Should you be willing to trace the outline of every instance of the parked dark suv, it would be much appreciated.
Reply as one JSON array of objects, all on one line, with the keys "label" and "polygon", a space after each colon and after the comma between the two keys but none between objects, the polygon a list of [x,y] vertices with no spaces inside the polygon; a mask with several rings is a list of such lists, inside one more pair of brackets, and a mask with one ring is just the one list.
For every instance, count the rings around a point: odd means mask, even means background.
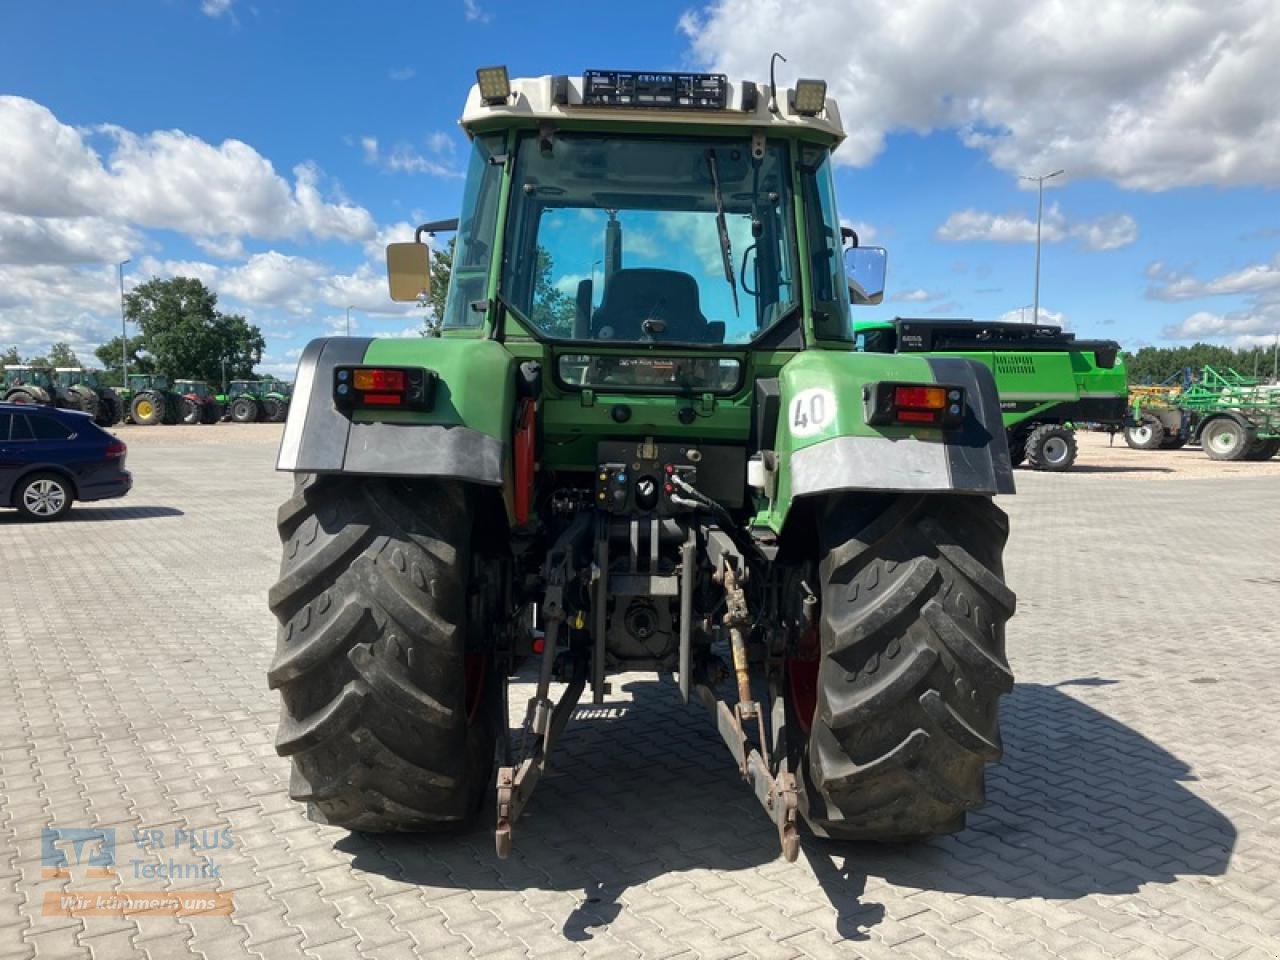
[{"label": "parked dark suv", "polygon": [[124,496],[132,487],[132,476],[125,468],[126,445],[94,424],[90,415],[81,412],[26,404],[0,403],[0,505],[13,507],[32,520],[53,520],[65,515],[74,500],[98,500]]}]

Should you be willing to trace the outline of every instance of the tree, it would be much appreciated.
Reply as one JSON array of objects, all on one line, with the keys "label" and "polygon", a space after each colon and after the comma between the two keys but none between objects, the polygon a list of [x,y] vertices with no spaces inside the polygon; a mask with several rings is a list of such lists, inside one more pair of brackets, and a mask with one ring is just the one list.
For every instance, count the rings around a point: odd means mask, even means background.
[{"label": "tree", "polygon": [[1234,349],[1220,345],[1198,342],[1190,346],[1170,347],[1144,347],[1124,359],[1130,382],[1135,384],[1160,383],[1171,377],[1178,377],[1185,369],[1199,370],[1207,365],[1220,369],[1231,368],[1244,375],[1268,377],[1274,373],[1275,355],[1273,347],[1258,347],[1243,349]]},{"label": "tree", "polygon": [[[104,368],[104,379],[110,385],[118,386],[123,384],[121,365],[122,339],[119,335],[95,350],[95,355]],[[154,363],[153,358],[140,352],[143,348],[143,337],[130,337],[128,349],[128,365],[131,373],[149,374],[154,372]]]},{"label": "tree", "polygon": [[51,347],[48,356],[50,364],[55,367],[81,367],[80,362],[74,350],[66,342],[56,342]]},{"label": "tree", "polygon": [[422,336],[436,336],[443,322],[451,273],[456,237],[451,237],[446,247],[440,250],[432,250],[430,265],[431,286],[422,327],[419,332]]},{"label": "tree", "polygon": [[[532,306],[529,319],[542,331],[553,336],[567,337],[571,334],[576,306],[574,299],[556,287],[552,278],[553,262],[548,251],[540,245],[537,249],[537,272]],[[451,239],[445,249],[431,252],[431,289],[428,300],[428,312],[420,332],[424,336],[435,336],[443,323],[454,250],[454,239]]]},{"label": "tree", "polygon": [[17,365],[21,363],[20,355],[16,346],[11,346],[2,353],[0,353],[0,366],[9,365]]},{"label": "tree", "polygon": [[170,279],[153,279],[137,286],[125,296],[126,317],[138,325],[147,351],[153,357],[155,370],[171,377],[201,379],[214,383],[221,383],[224,360],[229,378],[251,378],[254,364],[260,362],[266,342],[259,328],[247,322],[243,316],[217,311],[217,295],[196,278],[176,277]]}]

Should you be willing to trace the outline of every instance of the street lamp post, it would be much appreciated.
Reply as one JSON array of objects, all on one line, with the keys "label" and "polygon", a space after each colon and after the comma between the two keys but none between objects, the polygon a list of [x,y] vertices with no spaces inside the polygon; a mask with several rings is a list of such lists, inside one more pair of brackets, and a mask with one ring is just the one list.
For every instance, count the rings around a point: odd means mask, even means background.
[{"label": "street lamp post", "polygon": [[1043,199],[1043,186],[1045,181],[1060,176],[1065,172],[1062,168],[1048,174],[1037,176],[1021,176],[1020,179],[1038,183],[1038,193],[1035,269],[1034,312],[1033,322],[1038,324],[1039,316],[1039,298],[1041,247],[1041,234]]},{"label": "street lamp post", "polygon": [[131,261],[126,259],[118,263],[118,270],[121,308],[122,332],[122,374],[121,387],[126,389],[128,365],[127,360],[128,348],[125,303],[123,281],[123,267]]},{"label": "street lamp post", "polygon": [[1032,303],[1031,304],[1023,305],[1017,308],[1019,313],[1019,321],[1025,324],[1025,310],[1033,307]]},{"label": "street lamp post", "polygon": [[346,308],[346,336],[350,337],[350,313],[353,305],[348,305]]}]

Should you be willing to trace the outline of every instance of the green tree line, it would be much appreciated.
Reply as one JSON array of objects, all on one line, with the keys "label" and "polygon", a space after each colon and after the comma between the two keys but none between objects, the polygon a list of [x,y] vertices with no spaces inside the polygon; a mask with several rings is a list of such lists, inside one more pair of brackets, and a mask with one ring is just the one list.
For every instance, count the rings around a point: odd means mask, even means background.
[{"label": "green tree line", "polygon": [[1200,342],[1188,346],[1174,347],[1144,347],[1124,357],[1130,383],[1137,384],[1159,383],[1171,377],[1175,377],[1187,368],[1199,369],[1207,365],[1220,369],[1229,367],[1246,376],[1272,377],[1276,372],[1276,354],[1274,346],[1264,346],[1249,348],[1234,348]]}]

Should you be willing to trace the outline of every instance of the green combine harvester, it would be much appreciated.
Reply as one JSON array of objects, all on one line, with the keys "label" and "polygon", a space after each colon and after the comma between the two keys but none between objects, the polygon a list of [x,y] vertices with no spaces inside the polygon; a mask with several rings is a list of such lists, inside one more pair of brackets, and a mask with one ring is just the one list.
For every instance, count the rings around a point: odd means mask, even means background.
[{"label": "green combine harvester", "polygon": [[996,380],[1011,459],[1015,465],[1025,461],[1035,469],[1060,472],[1070,469],[1077,458],[1075,423],[1091,423],[1115,430],[1128,423],[1128,380],[1117,342],[1108,340],[1079,340],[1058,326],[948,319],[933,320],[897,318],[892,321],[862,321],[855,323],[858,349],[868,352],[967,358],[981,363],[992,371]]},{"label": "green combine harvester", "polygon": [[[1016,604],[1002,573],[1008,522],[992,497],[1014,491],[999,401],[989,367],[965,356],[855,352],[850,300],[880,302],[886,255],[840,227],[832,153],[846,136],[823,81],[801,80],[790,91],[706,74],[606,72],[510,80],[503,67],[481,69],[461,118],[472,152],[458,221],[430,222],[387,250],[392,299],[412,303],[430,295],[428,234],[457,229],[452,274],[438,338],[313,340],[303,351],[277,464],[297,481],[277,516],[284,560],[268,600],[280,626],[268,681],[284,701],[275,748],[293,762],[290,792],[316,820],[358,831],[435,831],[464,825],[492,798],[500,857],[582,695],[604,704],[622,673],[675,677],[669,696],[706,706],[737,770],[775,826],[784,856],[797,857],[801,818],[821,837],[905,840],[958,830],[984,799],[985,767],[1001,755],[998,700],[1014,686],[1005,651],[1005,625]],[[518,738],[507,717],[508,679],[523,669],[534,690]]]},{"label": "green combine harvester", "polygon": [[1187,443],[1198,443],[1209,458],[1217,460],[1268,460],[1280,452],[1280,385],[1244,375],[1230,368],[1219,371],[1210,365],[1197,372],[1188,369],[1182,373],[1180,386],[1169,381],[1155,388],[1135,388],[1133,392],[1133,424],[1125,434],[1130,446],[1140,449],[1171,448]]}]

